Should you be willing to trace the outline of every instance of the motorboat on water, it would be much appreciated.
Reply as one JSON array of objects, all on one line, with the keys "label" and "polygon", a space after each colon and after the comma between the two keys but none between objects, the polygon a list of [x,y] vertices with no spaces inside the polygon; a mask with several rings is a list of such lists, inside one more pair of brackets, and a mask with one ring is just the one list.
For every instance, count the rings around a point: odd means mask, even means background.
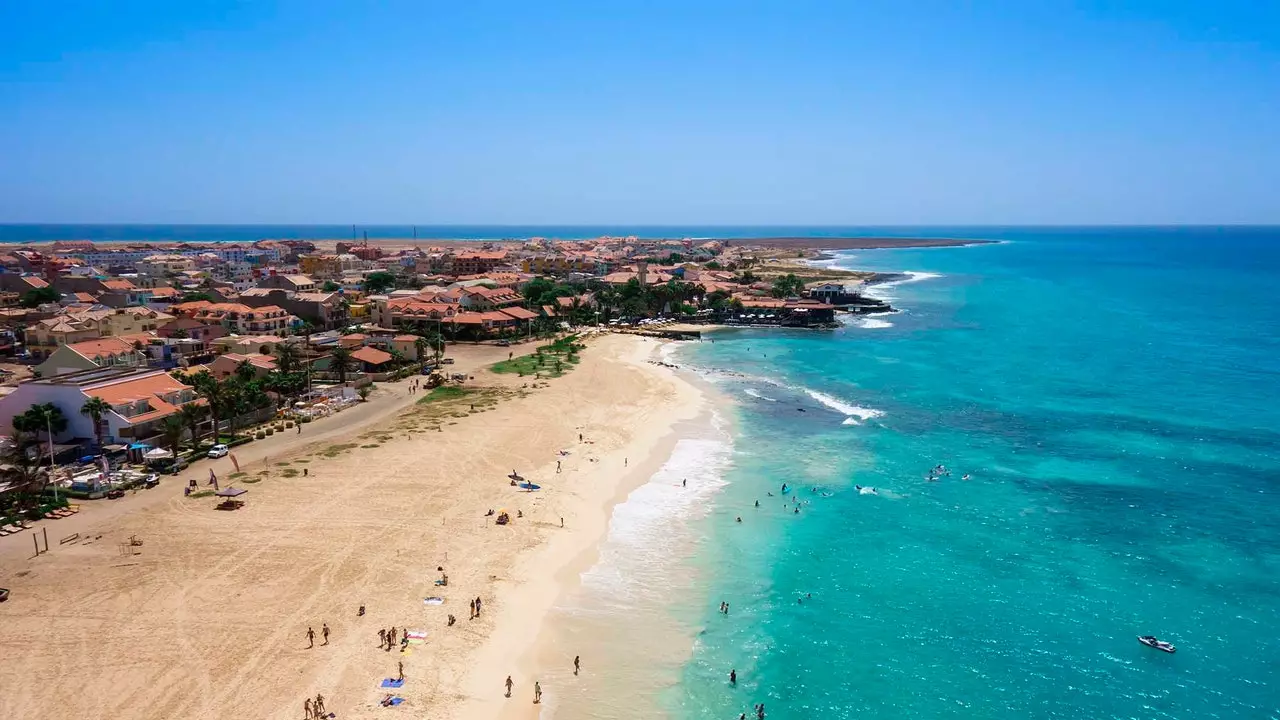
[{"label": "motorboat on water", "polygon": [[1168,653],[1176,653],[1176,647],[1168,642],[1160,640],[1153,636],[1140,636],[1136,639],[1142,644],[1162,651]]}]

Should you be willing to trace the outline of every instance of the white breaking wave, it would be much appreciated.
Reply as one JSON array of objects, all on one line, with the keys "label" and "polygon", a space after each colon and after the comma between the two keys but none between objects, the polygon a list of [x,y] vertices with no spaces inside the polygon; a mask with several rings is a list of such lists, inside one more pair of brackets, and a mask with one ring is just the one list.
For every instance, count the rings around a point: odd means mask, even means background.
[{"label": "white breaking wave", "polygon": [[855,323],[858,327],[866,329],[879,329],[893,327],[894,323],[879,318],[890,315],[894,313],[877,313],[875,314],[862,316],[858,317]]},{"label": "white breaking wave", "polygon": [[823,405],[846,416],[846,419],[843,424],[856,425],[861,421],[869,420],[883,416],[884,412],[877,409],[853,405],[821,392],[804,387],[804,392]]},{"label": "white breaking wave", "polygon": [[768,397],[751,388],[744,389],[745,394],[755,397],[759,399],[764,400],[771,402],[777,402],[777,400],[773,398]]},{"label": "white breaking wave", "polygon": [[892,294],[891,289],[898,286],[943,277],[937,273],[913,271],[903,271],[902,274],[908,276],[902,279],[876,284],[867,287],[864,292],[867,296],[887,302],[894,300],[896,296]]},{"label": "white breaking wave", "polygon": [[606,540],[601,544],[598,562],[581,576],[584,589],[597,594],[599,600],[616,609],[625,609],[640,603],[660,600],[677,580],[679,551],[673,554],[672,547],[692,547],[696,539],[684,536],[689,532],[688,522],[711,513],[714,498],[727,483],[722,476],[731,464],[733,445],[725,435],[723,439],[682,439],[677,442],[669,459],[652,477],[613,509]]}]

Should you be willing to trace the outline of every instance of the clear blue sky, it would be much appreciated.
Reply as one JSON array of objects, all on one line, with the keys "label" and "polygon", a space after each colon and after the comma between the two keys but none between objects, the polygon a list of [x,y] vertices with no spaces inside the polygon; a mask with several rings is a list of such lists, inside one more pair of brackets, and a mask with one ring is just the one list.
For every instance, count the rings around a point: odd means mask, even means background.
[{"label": "clear blue sky", "polygon": [[1268,0],[931,2],[927,0],[812,2],[623,2],[475,1],[253,3],[8,0],[0,4],[0,222],[167,223],[406,223],[923,224],[1280,223],[1280,4]]}]

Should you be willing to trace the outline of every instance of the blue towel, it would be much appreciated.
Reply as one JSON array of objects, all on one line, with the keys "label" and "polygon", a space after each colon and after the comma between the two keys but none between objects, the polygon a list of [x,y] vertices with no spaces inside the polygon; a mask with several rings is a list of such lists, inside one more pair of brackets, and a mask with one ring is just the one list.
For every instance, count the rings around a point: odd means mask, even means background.
[{"label": "blue towel", "polygon": [[393,697],[390,702],[390,705],[394,706],[404,702],[404,699],[400,697]]},{"label": "blue towel", "polygon": [[381,687],[386,688],[399,688],[403,686],[405,680],[399,679],[388,679],[390,678],[382,680]]}]

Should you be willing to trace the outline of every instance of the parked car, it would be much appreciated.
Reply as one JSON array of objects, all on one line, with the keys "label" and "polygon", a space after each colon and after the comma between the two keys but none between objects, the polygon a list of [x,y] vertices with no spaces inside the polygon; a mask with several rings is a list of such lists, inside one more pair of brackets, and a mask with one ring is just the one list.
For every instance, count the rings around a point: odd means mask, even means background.
[{"label": "parked car", "polygon": [[207,453],[207,458],[219,458],[227,456],[229,453],[229,447],[224,444],[215,444]]},{"label": "parked car", "polygon": [[124,490],[117,488],[111,488],[106,494],[107,499],[116,499],[120,498],[124,496]]},{"label": "parked car", "polygon": [[442,364],[452,364],[454,363],[454,359],[449,357],[446,357],[441,360]]},{"label": "parked car", "polygon": [[501,347],[507,347],[511,344],[509,340],[502,339],[497,341],[496,344]]}]

